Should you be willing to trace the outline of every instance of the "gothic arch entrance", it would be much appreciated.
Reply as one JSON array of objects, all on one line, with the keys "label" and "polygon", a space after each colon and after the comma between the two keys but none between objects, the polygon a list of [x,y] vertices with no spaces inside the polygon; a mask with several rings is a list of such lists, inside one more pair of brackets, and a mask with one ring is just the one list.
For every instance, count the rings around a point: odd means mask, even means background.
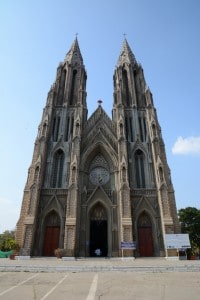
[{"label": "gothic arch entrance", "polygon": [[[107,214],[106,210],[101,203],[98,202],[94,207],[91,212],[90,217],[90,256],[104,256],[104,257],[108,255],[108,225]],[[101,251],[96,251],[98,249]]]},{"label": "gothic arch entrance", "polygon": [[43,252],[43,256],[54,256],[54,250],[59,247],[60,227],[60,219],[58,214],[54,211],[52,211],[46,216],[44,226],[44,233]]},{"label": "gothic arch entrance", "polygon": [[138,220],[138,237],[139,251],[139,255],[142,257],[148,257],[153,256],[153,246],[152,229],[152,225],[150,217],[146,212],[143,212],[140,216]]}]

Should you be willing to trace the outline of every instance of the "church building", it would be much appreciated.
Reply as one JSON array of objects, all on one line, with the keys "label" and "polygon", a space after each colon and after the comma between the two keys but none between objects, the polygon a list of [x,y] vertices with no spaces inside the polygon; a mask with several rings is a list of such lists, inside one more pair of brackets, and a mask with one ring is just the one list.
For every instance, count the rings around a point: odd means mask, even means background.
[{"label": "church building", "polygon": [[76,37],[63,62],[58,65],[55,82],[50,88],[35,142],[32,161],[28,171],[28,176],[24,191],[20,217],[17,225],[16,238],[21,247],[21,255],[32,256],[54,256],[54,250],[58,248],[65,249],[65,256],[78,257],[91,257],[96,255],[96,249],[100,250],[100,255],[104,257],[122,257],[122,243],[136,246],[134,250],[130,247],[123,249],[123,256],[145,257],[152,256],[158,257],[166,255],[165,238],[165,233],[180,233],[180,226],[178,220],[173,186],[167,161],[164,144],[151,92],[146,83],[142,67],[137,61],[125,37],[121,51],[113,74],[114,92],[112,119],[107,115],[100,100],[97,108],[88,119],[86,92],[87,75],[77,38]]}]

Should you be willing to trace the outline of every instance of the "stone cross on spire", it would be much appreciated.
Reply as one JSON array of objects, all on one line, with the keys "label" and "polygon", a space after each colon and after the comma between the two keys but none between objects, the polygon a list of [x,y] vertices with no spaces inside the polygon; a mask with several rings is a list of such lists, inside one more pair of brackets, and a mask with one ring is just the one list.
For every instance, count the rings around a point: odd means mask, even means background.
[{"label": "stone cross on spire", "polygon": [[100,99],[97,101],[99,105],[100,107],[103,101]]}]

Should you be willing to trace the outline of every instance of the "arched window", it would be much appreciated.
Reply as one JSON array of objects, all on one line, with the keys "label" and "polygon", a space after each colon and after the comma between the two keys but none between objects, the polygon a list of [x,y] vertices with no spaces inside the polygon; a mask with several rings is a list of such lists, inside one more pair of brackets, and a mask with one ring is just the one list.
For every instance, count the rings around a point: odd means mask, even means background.
[{"label": "arched window", "polygon": [[46,226],[60,226],[60,218],[56,211],[52,210],[45,218],[45,222]]},{"label": "arched window", "polygon": [[68,141],[69,137],[69,129],[70,119],[71,118],[67,117],[66,124],[66,141]]},{"label": "arched window", "polygon": [[152,126],[153,139],[154,138],[156,137],[156,127],[154,123]]},{"label": "arched window", "polygon": [[35,170],[34,177],[34,183],[37,183],[38,182],[39,174],[39,166],[37,166]]},{"label": "arched window", "polygon": [[124,166],[122,169],[122,178],[123,182],[126,182],[126,168]]},{"label": "arched window", "polygon": [[64,161],[64,154],[62,150],[60,149],[55,153],[53,161],[52,182],[52,187],[57,188],[55,187],[60,188],[62,185],[63,167]]},{"label": "arched window", "polygon": [[124,124],[120,123],[120,135],[124,134],[123,133],[123,125]]},{"label": "arched window", "polygon": [[75,91],[76,80],[77,70],[75,70],[73,71],[72,80],[71,86],[70,97],[70,105],[72,105],[74,101],[74,97]]},{"label": "arched window", "polygon": [[130,97],[129,93],[128,78],[127,72],[124,68],[123,73],[123,82],[124,86],[123,88],[125,100],[125,104],[128,106],[130,106]]},{"label": "arched window", "polygon": [[143,118],[139,117],[139,121],[140,135],[141,141],[144,142],[143,130],[142,125],[142,119]]},{"label": "arched window", "polygon": [[163,182],[164,179],[163,174],[163,170],[161,166],[159,168],[159,172],[160,182]]},{"label": "arched window", "polygon": [[72,171],[72,182],[75,182],[76,174],[76,168],[77,167],[73,166]]},{"label": "arched window", "polygon": [[144,156],[143,152],[139,149],[135,152],[135,158],[136,174],[136,182],[137,188],[145,188],[145,180],[144,163]]},{"label": "arched window", "polygon": [[71,119],[71,125],[70,134],[72,138],[73,135],[74,121],[74,120],[73,116]]},{"label": "arched window", "polygon": [[62,105],[63,103],[64,98],[65,86],[66,75],[66,71],[65,69],[62,73],[59,85],[59,88],[57,101],[57,105]]},{"label": "arched window", "polygon": [[45,122],[43,125],[42,131],[42,135],[45,136],[46,134],[47,128],[47,124]]},{"label": "arched window", "polygon": [[135,141],[134,140],[133,135],[133,125],[132,127],[133,124],[131,116],[129,119],[130,131],[131,142]]},{"label": "arched window", "polygon": [[152,227],[150,216],[145,212],[143,212],[140,216],[138,220],[138,227]]},{"label": "arched window", "polygon": [[79,122],[77,122],[76,125],[75,135],[78,135],[79,134],[80,126]]},{"label": "arched window", "polygon": [[93,209],[91,215],[90,219],[93,220],[98,221],[99,223],[104,220],[107,220],[107,214],[105,209],[101,203],[97,203]]},{"label": "arched window", "polygon": [[139,98],[139,94],[138,79],[138,75],[136,70],[134,70],[134,80],[135,86],[136,100],[137,107],[140,107]]},{"label": "arched window", "polygon": [[52,134],[53,136],[53,141],[57,141],[58,139],[59,132],[60,122],[60,117],[58,116],[59,117],[54,117],[53,122]]}]

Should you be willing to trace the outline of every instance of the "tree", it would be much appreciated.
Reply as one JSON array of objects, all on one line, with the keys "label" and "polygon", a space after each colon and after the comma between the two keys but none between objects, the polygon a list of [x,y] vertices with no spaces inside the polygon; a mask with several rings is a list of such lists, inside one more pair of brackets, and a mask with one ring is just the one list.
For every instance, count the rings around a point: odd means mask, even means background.
[{"label": "tree", "polygon": [[200,254],[200,210],[194,207],[186,207],[185,209],[181,209],[178,211],[179,219],[181,223],[181,229],[182,233],[187,233],[189,234],[192,250],[194,250],[194,252],[197,252],[198,249],[198,254]]},{"label": "tree", "polygon": [[15,238],[15,232],[13,229],[12,231],[6,230],[4,233],[0,234],[0,250],[4,251],[8,251],[12,249],[14,249],[15,245],[16,245]]}]

